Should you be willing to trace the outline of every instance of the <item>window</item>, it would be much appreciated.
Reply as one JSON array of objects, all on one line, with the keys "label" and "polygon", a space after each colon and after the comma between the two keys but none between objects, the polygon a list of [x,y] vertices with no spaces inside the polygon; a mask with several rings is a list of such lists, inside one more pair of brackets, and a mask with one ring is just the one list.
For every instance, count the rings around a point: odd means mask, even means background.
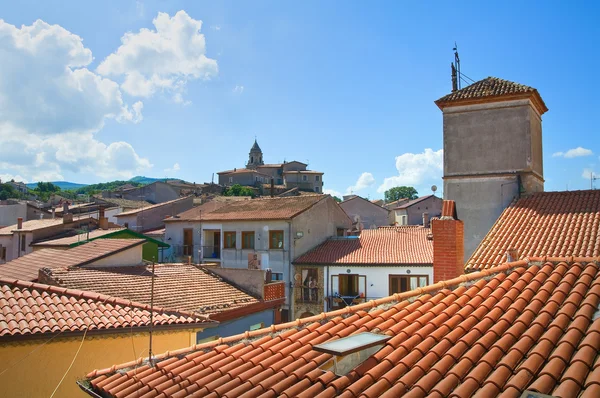
[{"label": "window", "polygon": [[229,183],[233,183],[233,177],[229,177]]},{"label": "window", "polygon": [[283,281],[283,273],[272,273],[272,281]]},{"label": "window", "polygon": [[283,183],[282,179],[280,177],[279,179],[278,177],[277,182],[278,185],[282,185]]},{"label": "window", "polygon": [[315,268],[307,268],[301,270],[302,286],[302,300],[305,302],[318,302],[318,270]]},{"label": "window", "polygon": [[183,232],[183,255],[187,256],[192,255],[193,255],[193,229],[184,229]]},{"label": "window", "polygon": [[26,237],[25,235],[21,235],[21,251],[24,252],[26,251]]},{"label": "window", "polygon": [[318,181],[320,180],[320,176],[318,175],[315,176],[315,181],[319,182]]},{"label": "window", "polygon": [[5,261],[6,259],[6,247],[4,247],[0,246],[0,260]]},{"label": "window", "polygon": [[283,231],[275,231],[275,230],[269,232],[270,249],[283,249]]},{"label": "window", "polygon": [[255,245],[255,232],[253,231],[245,231],[247,232],[242,232],[242,249],[254,249]]},{"label": "window", "polygon": [[307,175],[303,175],[302,178],[303,181],[307,181],[308,180],[308,176]]},{"label": "window", "polygon": [[428,286],[428,275],[389,275],[389,294],[400,293],[416,289],[420,287]]},{"label": "window", "polygon": [[345,229],[343,228],[337,228],[336,232],[336,236],[341,237],[345,236],[344,235]]},{"label": "window", "polygon": [[319,187],[315,187],[315,192],[319,193],[319,189],[320,191]]},{"label": "window", "polygon": [[229,232],[224,232],[224,248],[227,249],[235,249],[236,247],[236,232],[234,231],[227,231]]},{"label": "window", "polygon": [[339,294],[344,297],[351,296],[359,296],[359,292],[358,279],[359,275],[355,274],[339,274]]}]

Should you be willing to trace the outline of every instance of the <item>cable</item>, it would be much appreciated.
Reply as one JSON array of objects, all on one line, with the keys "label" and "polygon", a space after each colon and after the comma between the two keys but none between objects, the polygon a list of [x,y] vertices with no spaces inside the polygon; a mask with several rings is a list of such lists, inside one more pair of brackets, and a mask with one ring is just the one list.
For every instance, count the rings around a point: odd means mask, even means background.
[{"label": "cable", "polygon": [[67,370],[64,374],[56,387],[50,397],[51,398],[53,398],[58,389],[70,371],[75,361],[78,356],[83,344],[87,334],[87,332],[89,329],[89,327],[85,329],[81,342]]},{"label": "cable", "polygon": [[463,73],[461,72],[459,72],[460,75],[465,77],[472,82],[475,83],[475,80],[472,79]]}]

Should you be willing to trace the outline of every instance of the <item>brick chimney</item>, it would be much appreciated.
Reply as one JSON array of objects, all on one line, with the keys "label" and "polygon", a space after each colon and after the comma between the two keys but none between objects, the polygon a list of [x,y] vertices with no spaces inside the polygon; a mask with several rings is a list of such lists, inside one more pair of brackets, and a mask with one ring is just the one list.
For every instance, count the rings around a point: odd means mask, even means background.
[{"label": "brick chimney", "polygon": [[427,228],[428,226],[429,228],[429,216],[428,212],[424,212],[423,214],[422,212],[423,227]]},{"label": "brick chimney", "polygon": [[105,210],[103,206],[100,206],[99,209],[99,216],[98,214],[99,225],[100,229],[107,230],[108,228],[108,219],[109,218],[105,217]]},{"label": "brick chimney", "polygon": [[441,218],[431,220],[431,225],[433,237],[433,282],[436,283],[440,281],[452,279],[464,273],[464,225],[463,221],[457,219],[456,206],[454,201],[446,200],[443,203]]},{"label": "brick chimney", "polygon": [[17,229],[22,229],[23,223],[23,219],[22,217],[18,217],[17,222]]}]

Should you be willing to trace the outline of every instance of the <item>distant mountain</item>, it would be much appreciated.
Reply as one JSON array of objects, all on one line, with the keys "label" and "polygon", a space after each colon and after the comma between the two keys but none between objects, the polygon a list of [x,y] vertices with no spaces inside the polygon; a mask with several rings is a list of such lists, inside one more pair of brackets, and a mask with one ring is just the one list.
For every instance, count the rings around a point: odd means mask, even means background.
[{"label": "distant mountain", "polygon": [[[89,184],[82,184],[65,181],[52,181],[51,183],[57,186],[62,190],[73,190],[77,189],[82,188],[88,185]],[[37,188],[37,183],[30,183],[26,184],[28,188],[33,189]]]},{"label": "distant mountain", "polygon": [[172,180],[180,180],[176,178],[166,177],[168,178],[156,178],[141,176],[137,176],[132,178],[128,181],[133,182],[135,182],[146,185],[149,184],[159,181]]}]

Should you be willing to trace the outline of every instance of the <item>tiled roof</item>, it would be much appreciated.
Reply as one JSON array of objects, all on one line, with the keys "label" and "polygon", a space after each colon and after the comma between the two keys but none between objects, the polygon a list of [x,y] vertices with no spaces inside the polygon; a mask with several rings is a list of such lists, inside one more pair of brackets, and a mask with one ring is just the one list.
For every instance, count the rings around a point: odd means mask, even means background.
[{"label": "tiled roof", "polygon": [[99,202],[109,203],[127,209],[135,209],[143,207],[147,208],[152,205],[150,202],[144,201],[138,201],[126,199],[118,198],[99,198]]},{"label": "tiled roof", "polygon": [[[47,333],[63,333],[112,329],[126,329],[128,333],[131,327],[142,327],[150,324],[150,306],[100,294],[5,278],[0,278],[0,340],[29,336],[33,337]],[[154,306],[153,321],[154,326],[181,324],[186,324],[204,327],[213,325],[206,317],[169,311]]]},{"label": "tiled roof", "polygon": [[360,237],[338,238],[331,238],[315,248],[294,260],[294,264],[320,264],[324,265],[345,264],[386,265],[408,264],[433,265],[433,241],[427,239],[427,235],[431,233],[431,229],[420,226],[399,226],[397,227],[381,227],[377,229],[366,229],[361,231]]},{"label": "tiled roof", "polygon": [[[55,218],[53,219],[38,219],[34,220],[24,221],[21,229],[18,229],[18,224],[11,225],[0,229],[0,235],[13,235],[13,231],[26,232],[31,232],[42,229],[57,226],[63,224],[64,222],[62,218]],[[89,216],[80,216],[74,215],[73,222],[87,222],[92,220]]]},{"label": "tiled roof", "polygon": [[[240,308],[259,303],[257,299],[223,281],[218,277],[193,265],[181,264],[156,264],[155,269],[154,303],[160,307],[200,314],[215,314]],[[96,267],[92,266],[77,268],[70,268],[62,267],[42,269],[45,281],[49,278],[64,287],[93,291],[109,295],[115,295],[138,302],[150,303],[151,271],[151,264],[140,266],[116,267]]]},{"label": "tiled roof", "polygon": [[[94,391],[103,396],[133,397],[143,394],[178,396],[255,397],[400,397],[404,396],[435,397],[493,397],[497,396],[518,397],[526,390],[562,397],[597,397],[600,393],[600,320],[596,315],[600,301],[600,270],[596,258],[550,262],[543,258],[517,262],[407,292],[303,319],[159,355],[153,369],[141,360],[90,373],[88,379]],[[314,351],[315,345],[362,332],[380,333],[391,337],[382,348],[344,376],[320,368],[332,359],[332,355]]]},{"label": "tiled roof", "polygon": [[169,218],[165,220],[170,222],[198,220],[200,220],[202,215],[206,216],[205,215],[213,211],[226,205],[228,202],[213,200],[194,207],[179,214],[174,217]]},{"label": "tiled roof", "polygon": [[120,213],[116,215],[114,217],[128,216],[137,214],[143,211],[145,211],[156,208],[166,206],[188,199],[190,197],[182,197],[173,200],[160,203],[152,205],[142,207],[132,210]]},{"label": "tiled roof", "polygon": [[435,195],[426,195],[413,200],[411,200],[396,207],[393,209],[405,209],[421,202],[425,200],[434,196]]},{"label": "tiled roof", "polygon": [[94,239],[100,237],[120,231],[126,230],[122,227],[120,228],[98,229],[90,231],[87,233],[80,234],[73,236],[39,242],[32,244],[32,246],[42,246],[47,247],[52,246],[63,247],[67,247],[73,244],[90,239]]},{"label": "tiled roof", "polygon": [[237,169],[223,171],[216,173],[219,174],[235,174],[250,173],[254,173],[269,177],[271,177],[268,175],[260,172],[254,169],[241,168],[237,168]]},{"label": "tiled roof", "polygon": [[532,95],[538,104],[542,114],[548,110],[536,89],[528,86],[505,80],[494,77],[488,77],[438,99],[435,103],[442,109],[450,103],[456,103],[456,105],[461,105],[458,103],[469,103],[489,98],[510,97],[512,98],[517,96]]},{"label": "tiled roof", "polygon": [[37,280],[39,270],[44,267],[71,267],[84,265],[110,256],[130,248],[145,243],[144,239],[100,239],[67,250],[47,249],[38,250],[8,262],[0,266],[0,276],[23,280]]},{"label": "tiled roof", "polygon": [[283,166],[285,164],[281,163],[276,163],[278,164],[268,164],[258,165],[257,168],[279,168]]},{"label": "tiled roof", "polygon": [[508,99],[519,98],[526,96],[530,97],[541,114],[548,111],[546,105],[535,88],[490,76],[482,80],[480,80],[466,87],[444,96],[435,102],[440,109],[450,105],[465,105],[480,102],[490,99],[495,100],[504,98]]},{"label": "tiled roof", "polygon": [[[307,210],[318,202],[326,197],[326,195],[308,195],[304,196],[265,198],[255,199],[243,201],[230,202],[219,208],[209,212],[202,212],[202,215],[196,213],[192,216],[190,210],[187,216],[194,217],[189,220],[218,221],[259,220],[283,220],[292,218]],[[179,220],[187,220],[183,216],[185,212],[180,214]],[[172,218],[165,220],[165,222],[177,220]]]},{"label": "tiled roof", "polygon": [[498,219],[466,264],[466,270],[479,270],[499,265],[507,260],[506,254],[509,249],[517,250],[517,260],[530,256],[600,256],[600,190],[589,190],[587,191],[544,192],[536,193],[529,197],[520,199],[507,208]]},{"label": "tiled roof", "polygon": [[284,171],[283,174],[324,174],[324,172],[317,171],[311,170],[301,170],[299,171]]}]

